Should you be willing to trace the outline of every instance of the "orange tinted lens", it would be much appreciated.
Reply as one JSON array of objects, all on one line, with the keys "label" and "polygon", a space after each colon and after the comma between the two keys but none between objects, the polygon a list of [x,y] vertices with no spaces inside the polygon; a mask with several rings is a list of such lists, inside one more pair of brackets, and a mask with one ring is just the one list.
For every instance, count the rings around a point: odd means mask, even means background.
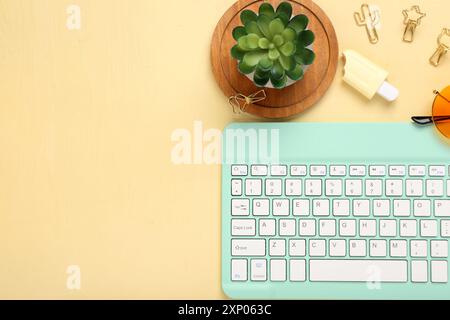
[{"label": "orange tinted lens", "polygon": [[440,95],[437,95],[434,101],[432,113],[433,113],[433,120],[436,126],[441,133],[448,138],[450,138],[450,85],[444,89],[444,90],[440,91]]}]

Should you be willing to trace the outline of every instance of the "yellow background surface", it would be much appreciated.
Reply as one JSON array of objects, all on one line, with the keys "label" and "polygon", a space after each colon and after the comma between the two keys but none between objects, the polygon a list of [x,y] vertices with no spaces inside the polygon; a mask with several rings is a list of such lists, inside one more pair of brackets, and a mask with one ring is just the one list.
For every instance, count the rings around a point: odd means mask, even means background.
[{"label": "yellow background surface", "polygon": [[[216,23],[235,0],[175,0],[171,1],[141,0],[0,0],[0,298],[224,298],[220,283],[220,167],[216,165],[174,165],[171,160],[171,133],[178,128],[193,130],[194,120],[201,120],[205,129],[222,128],[232,121],[253,119],[245,116],[234,116],[212,75],[209,58],[210,39]],[[382,12],[382,26],[378,45],[369,44],[364,29],[355,25],[352,14],[360,5],[360,1],[317,0],[336,27],[340,48],[355,48],[390,71],[390,82],[401,90],[401,98],[389,106],[378,98],[369,102],[342,83],[342,62],[331,89],[318,105],[292,121],[409,121],[410,115],[429,114],[433,96],[431,91],[449,85],[450,55],[438,69],[429,65],[428,59],[436,48],[436,37],[444,26],[450,27],[448,0],[407,1],[375,0]],[[418,3],[427,14],[412,44],[402,43],[402,9]],[[71,2],[81,7],[81,30],[70,31],[66,27],[66,8]],[[81,290],[68,290],[66,286],[68,265],[78,265],[81,269]]]}]

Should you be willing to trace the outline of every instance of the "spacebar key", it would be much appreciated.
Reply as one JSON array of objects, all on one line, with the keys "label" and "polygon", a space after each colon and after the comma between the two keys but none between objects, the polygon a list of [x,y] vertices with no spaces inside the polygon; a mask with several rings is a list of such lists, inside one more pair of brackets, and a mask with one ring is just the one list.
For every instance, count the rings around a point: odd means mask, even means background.
[{"label": "spacebar key", "polygon": [[324,282],[328,281],[339,282],[396,282],[407,282],[407,261],[401,260],[310,260],[310,281]]}]

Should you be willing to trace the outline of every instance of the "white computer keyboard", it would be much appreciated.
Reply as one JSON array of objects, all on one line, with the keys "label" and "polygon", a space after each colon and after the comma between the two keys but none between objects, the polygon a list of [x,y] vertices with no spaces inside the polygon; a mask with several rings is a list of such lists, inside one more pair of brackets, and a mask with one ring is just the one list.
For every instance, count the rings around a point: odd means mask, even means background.
[{"label": "white computer keyboard", "polygon": [[367,270],[373,269],[379,282],[415,282],[448,283],[448,239],[450,235],[450,175],[448,165],[392,165],[376,163],[369,165],[344,165],[335,164],[293,165],[231,165],[231,196],[231,269],[230,280],[234,282],[288,281],[293,282],[309,281],[314,282],[328,281],[357,282],[369,281]]}]

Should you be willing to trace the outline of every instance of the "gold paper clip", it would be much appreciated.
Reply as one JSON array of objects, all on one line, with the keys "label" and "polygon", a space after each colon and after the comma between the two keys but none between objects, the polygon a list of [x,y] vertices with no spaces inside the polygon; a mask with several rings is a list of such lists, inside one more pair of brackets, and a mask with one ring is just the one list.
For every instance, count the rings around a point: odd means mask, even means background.
[{"label": "gold paper clip", "polygon": [[448,29],[444,28],[438,37],[437,41],[438,45],[437,49],[433,55],[429,60],[432,65],[437,67],[440,63],[441,59],[450,49],[450,29]]},{"label": "gold paper clip", "polygon": [[403,41],[406,42],[413,42],[414,34],[417,26],[419,26],[421,22],[421,19],[425,17],[426,15],[427,14],[421,12],[419,6],[415,5],[417,6],[413,6],[408,10],[403,10],[404,22],[405,26],[406,25],[403,37]]},{"label": "gold paper clip", "polygon": [[244,94],[239,94],[229,97],[229,102],[230,104],[233,108],[233,112],[236,114],[244,113],[245,112],[248,105],[263,101],[267,98],[267,96],[264,90],[260,90],[260,91],[254,93],[248,96],[242,95]]},{"label": "gold paper clip", "polygon": [[355,21],[358,26],[365,26],[366,30],[370,43],[375,44],[379,41],[378,32],[377,34],[376,26],[380,21],[381,16],[379,10],[371,10],[368,4],[362,4],[360,12],[354,12],[354,17]]}]

